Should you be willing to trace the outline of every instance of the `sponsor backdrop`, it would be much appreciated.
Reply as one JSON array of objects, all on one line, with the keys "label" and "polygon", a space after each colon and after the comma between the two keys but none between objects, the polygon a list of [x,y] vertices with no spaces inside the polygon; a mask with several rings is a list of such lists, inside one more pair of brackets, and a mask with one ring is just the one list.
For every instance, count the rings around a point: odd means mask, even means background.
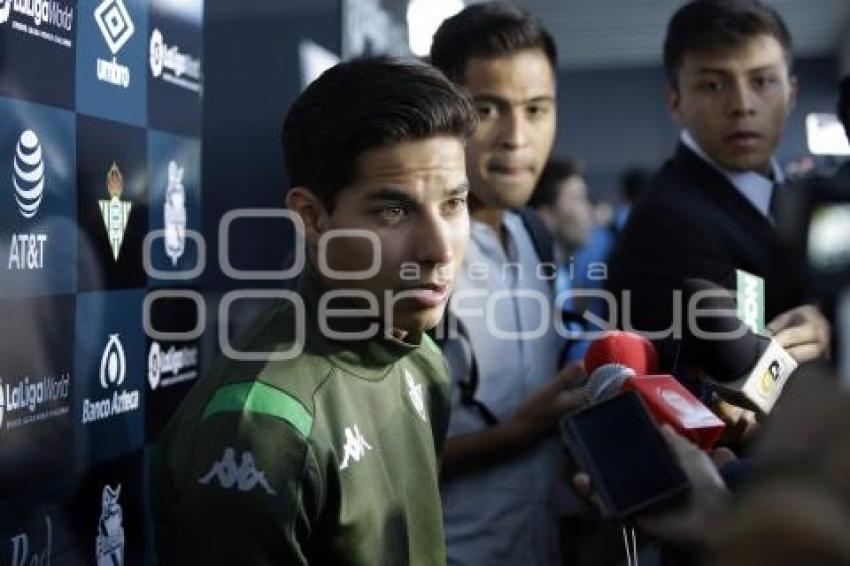
[{"label": "sponsor backdrop", "polygon": [[[178,338],[195,327],[198,309],[185,295],[197,289],[204,251],[191,236],[201,229],[201,133],[203,0],[0,0],[0,564],[143,564],[152,562],[145,479],[151,444],[199,374],[199,341]],[[147,335],[143,324],[145,299],[152,291],[178,290],[184,297],[159,299],[151,304],[148,320],[161,334]]]}]

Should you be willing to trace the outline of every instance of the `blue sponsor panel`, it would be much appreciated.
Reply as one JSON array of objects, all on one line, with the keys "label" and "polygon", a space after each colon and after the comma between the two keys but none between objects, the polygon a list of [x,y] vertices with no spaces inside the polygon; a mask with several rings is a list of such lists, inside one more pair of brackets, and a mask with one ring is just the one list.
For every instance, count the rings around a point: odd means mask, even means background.
[{"label": "blue sponsor panel", "polygon": [[75,374],[78,378],[75,387],[74,418],[76,442],[80,463],[99,462],[120,456],[141,447],[144,442],[144,383],[146,371],[145,335],[142,326],[143,290],[97,293],[80,293],[77,298],[77,308]]},{"label": "blue sponsor panel", "polygon": [[160,298],[150,303],[150,325],[153,330],[161,334],[149,337],[147,355],[146,433],[148,442],[155,442],[185,396],[200,376],[200,339],[176,339],[181,335],[189,337],[198,326],[204,314],[201,310],[206,306],[184,298],[172,296]]},{"label": "blue sponsor panel", "polygon": [[107,119],[143,126],[147,120],[147,53],[148,17],[146,3],[141,0],[80,0],[77,7],[79,15],[76,72],[76,107],[79,112]]},{"label": "blue sponsor panel", "polygon": [[66,509],[57,499],[40,498],[27,501],[27,505],[6,502],[0,511],[0,564],[16,566],[75,564],[89,564],[84,555],[76,549],[75,520],[67,514]]},{"label": "blue sponsor panel", "polygon": [[154,563],[144,559],[145,553],[150,551],[145,516],[146,500],[144,450],[136,450],[124,456],[90,467],[82,474],[67,474],[63,480],[45,485],[42,492],[26,499],[6,499],[0,509],[0,564],[16,566],[47,565],[122,565]]},{"label": "blue sponsor panel", "polygon": [[75,518],[74,533],[76,544],[74,556],[82,558],[78,564],[117,565],[129,565],[153,563],[144,559],[146,546],[145,525],[145,511],[147,504],[144,475],[144,450],[138,449],[119,458],[89,468],[79,483],[66,508],[67,515]]},{"label": "blue sponsor panel", "polygon": [[198,241],[201,228],[200,199],[200,163],[201,149],[199,141],[158,132],[150,131],[148,137],[149,175],[149,229],[152,235],[150,240],[148,253],[150,261],[147,268],[148,284],[152,286],[181,286],[197,279],[205,267],[206,258],[199,255],[206,243]]},{"label": "blue sponsor panel", "polygon": [[74,109],[74,70],[77,15],[76,0],[0,0],[0,67],[0,94],[17,98]]},{"label": "blue sponsor panel", "polygon": [[201,122],[201,100],[203,88],[203,79],[201,62],[203,7],[203,0],[190,0],[182,2],[174,2],[170,0],[155,0],[150,3],[148,46],[148,105],[150,126],[162,130],[191,135],[199,135]]},{"label": "blue sponsor panel", "polygon": [[74,356],[75,301],[72,295],[0,300],[0,353],[0,501],[13,495],[19,497],[41,491],[43,483],[64,475],[73,464],[72,426],[73,386],[77,378],[73,370]]},{"label": "blue sponsor panel", "polygon": [[72,113],[40,105],[0,98],[0,180],[0,297],[72,293],[76,290],[77,226],[75,118]]},{"label": "blue sponsor panel", "polygon": [[77,126],[77,164],[79,225],[80,233],[78,290],[83,291],[144,287],[146,282],[142,258],[142,243],[147,230],[147,159],[145,130],[131,126],[79,115]]}]

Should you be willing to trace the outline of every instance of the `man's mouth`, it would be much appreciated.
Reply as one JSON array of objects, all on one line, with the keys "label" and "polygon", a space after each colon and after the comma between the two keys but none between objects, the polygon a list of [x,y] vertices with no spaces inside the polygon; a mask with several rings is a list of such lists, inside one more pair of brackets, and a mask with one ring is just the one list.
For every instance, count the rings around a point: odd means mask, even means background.
[{"label": "man's mouth", "polygon": [[445,303],[448,298],[451,289],[451,285],[447,283],[441,284],[428,283],[419,285],[405,287],[399,292],[406,298],[421,306],[428,308],[432,308]]},{"label": "man's mouth", "polygon": [[531,173],[533,168],[532,165],[524,161],[506,159],[504,160],[495,160],[489,164],[488,169],[491,173],[504,176],[511,177],[519,176]]},{"label": "man's mouth", "polygon": [[736,130],[725,136],[726,142],[734,147],[734,148],[744,150],[752,149],[760,145],[763,139],[762,135],[757,132],[750,130]]}]

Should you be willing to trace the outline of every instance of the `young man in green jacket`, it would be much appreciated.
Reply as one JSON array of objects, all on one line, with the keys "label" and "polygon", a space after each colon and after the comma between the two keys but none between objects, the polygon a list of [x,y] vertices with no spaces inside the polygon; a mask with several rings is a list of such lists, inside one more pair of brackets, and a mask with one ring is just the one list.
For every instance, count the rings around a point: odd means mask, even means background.
[{"label": "young man in green jacket", "polygon": [[424,332],[439,322],[467,244],[469,227],[464,142],[475,126],[476,114],[466,95],[429,66],[384,59],[369,59],[340,64],[312,83],[292,106],[284,124],[283,144],[290,189],[285,200],[302,224],[307,257],[296,297],[268,311],[236,347],[237,352],[266,352],[254,361],[227,359],[193,389],[166,431],[156,453],[153,471],[158,560],[170,564],[444,564],[445,554],[437,476],[438,457],[446,432],[449,408],[447,372],[442,356]]}]

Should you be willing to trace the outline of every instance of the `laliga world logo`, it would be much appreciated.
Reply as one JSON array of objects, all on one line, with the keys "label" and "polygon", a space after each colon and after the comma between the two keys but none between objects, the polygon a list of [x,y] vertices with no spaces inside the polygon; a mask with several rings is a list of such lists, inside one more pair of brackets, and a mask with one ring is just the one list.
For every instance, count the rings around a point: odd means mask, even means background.
[{"label": "laliga world logo", "polygon": [[103,389],[107,389],[111,386],[120,386],[124,381],[126,374],[126,358],[122,344],[119,339],[118,333],[109,335],[108,342],[102,354],[100,366],[100,382]]},{"label": "laliga world logo", "polygon": [[114,161],[107,174],[107,190],[111,199],[99,201],[100,207],[115,262],[118,260],[132,206],[132,203],[120,199],[124,186],[123,175]]},{"label": "laliga world logo", "polygon": [[13,0],[0,0],[0,25],[8,21],[12,5]]},{"label": "laliga world logo", "polygon": [[[20,214],[27,219],[34,217],[38,211],[44,191],[44,166],[41,145],[37,136],[32,130],[27,129],[21,135],[16,146],[13,181],[15,192],[15,197]],[[9,6],[12,0],[8,1],[6,6]]]},{"label": "laliga world logo", "polygon": [[122,484],[118,484],[117,488],[113,489],[109,485],[105,485],[102,494],[102,510],[98,523],[96,543],[97,566],[119,566],[124,564],[124,556],[125,538],[123,526],[123,511],[118,501]]},{"label": "laliga world logo", "polygon": [[161,367],[160,363],[161,357],[161,347],[158,342],[154,341],[151,345],[148,358],[148,378],[151,389],[155,389],[160,385],[161,371]]},{"label": "laliga world logo", "polygon": [[163,69],[166,49],[162,34],[156,27],[151,34],[149,54],[149,62],[153,76],[157,78],[161,76]]},{"label": "laliga world logo", "polygon": [[182,183],[184,168],[179,167],[175,161],[170,161],[168,169],[168,186],[166,190],[163,210],[165,231],[164,244],[166,254],[171,260],[174,267],[185,252],[185,246],[187,216],[185,204],[185,189]]}]

